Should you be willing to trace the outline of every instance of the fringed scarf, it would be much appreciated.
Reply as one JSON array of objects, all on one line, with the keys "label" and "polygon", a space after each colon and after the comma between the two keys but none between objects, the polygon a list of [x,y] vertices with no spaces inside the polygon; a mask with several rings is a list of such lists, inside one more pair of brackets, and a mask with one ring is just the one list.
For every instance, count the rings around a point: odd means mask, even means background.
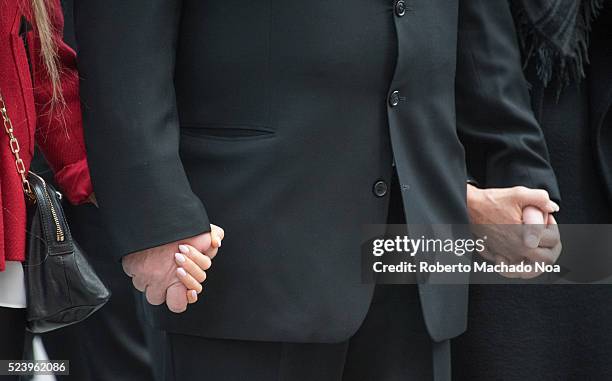
[{"label": "fringed scarf", "polygon": [[533,61],[538,78],[546,88],[551,84],[556,86],[558,96],[568,84],[574,81],[578,82],[585,77],[585,66],[588,62],[589,35],[593,21],[598,15],[604,4],[608,0],[510,0],[513,14],[515,19],[525,67]]}]

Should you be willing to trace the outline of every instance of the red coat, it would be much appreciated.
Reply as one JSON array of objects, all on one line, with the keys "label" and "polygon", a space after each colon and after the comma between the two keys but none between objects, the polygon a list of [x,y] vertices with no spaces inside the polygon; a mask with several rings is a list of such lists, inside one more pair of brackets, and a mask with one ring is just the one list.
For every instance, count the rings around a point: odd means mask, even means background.
[{"label": "red coat", "polygon": [[[61,32],[64,28],[59,0],[51,0],[50,15],[56,31],[63,93],[66,103],[66,107],[55,107],[51,113],[48,107],[52,88],[39,54],[40,44],[31,15],[30,0],[0,0],[0,90],[7,106],[8,113],[13,123],[16,136],[21,146],[21,155],[28,169],[36,142],[54,171],[57,183],[70,202],[83,203],[92,192],[83,137],[75,52],[61,41]],[[7,135],[2,128],[0,135],[0,232],[0,271],[5,269],[5,260],[24,261],[26,234],[25,228],[26,208],[19,175],[16,171],[14,158],[9,148]]]}]

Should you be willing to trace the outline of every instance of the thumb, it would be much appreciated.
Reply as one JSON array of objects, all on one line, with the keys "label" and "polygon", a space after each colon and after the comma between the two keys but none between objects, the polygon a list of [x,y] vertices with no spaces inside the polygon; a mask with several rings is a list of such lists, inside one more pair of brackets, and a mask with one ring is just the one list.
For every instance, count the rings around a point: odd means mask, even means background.
[{"label": "thumb", "polygon": [[128,255],[128,256],[122,258],[121,261],[122,268],[124,272],[127,276],[132,277],[134,276],[133,261],[133,257],[132,257]]},{"label": "thumb", "polygon": [[523,213],[522,217],[523,221],[523,240],[526,246],[530,248],[537,248],[544,233],[545,225],[545,221],[548,220],[548,213],[546,213],[534,206],[528,206],[523,209]]},{"label": "thumb", "polygon": [[211,232],[207,232],[183,241],[193,247],[197,250],[201,252],[208,250],[211,246],[212,241],[212,237]]},{"label": "thumb", "polygon": [[559,205],[554,202],[550,200],[548,192],[542,189],[525,189],[519,196],[520,202],[524,208],[530,205],[539,208],[542,212],[547,213],[552,213],[560,211]]}]

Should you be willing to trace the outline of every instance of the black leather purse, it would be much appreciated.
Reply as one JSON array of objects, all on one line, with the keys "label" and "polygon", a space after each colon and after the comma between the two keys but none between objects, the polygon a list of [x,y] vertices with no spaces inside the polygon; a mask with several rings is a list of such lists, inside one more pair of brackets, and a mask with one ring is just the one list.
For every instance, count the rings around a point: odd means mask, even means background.
[{"label": "black leather purse", "polygon": [[40,177],[31,172],[26,173],[25,165],[19,155],[19,144],[13,133],[13,128],[3,99],[0,93],[0,110],[5,130],[9,138],[9,146],[15,158],[17,171],[21,178],[27,205],[27,227],[28,235],[26,259],[24,266],[26,285],[27,309],[27,329],[36,334],[50,331],[82,321],[104,305],[110,299],[110,292],[97,275],[87,260],[83,252],[71,235],[61,204],[61,194]]}]

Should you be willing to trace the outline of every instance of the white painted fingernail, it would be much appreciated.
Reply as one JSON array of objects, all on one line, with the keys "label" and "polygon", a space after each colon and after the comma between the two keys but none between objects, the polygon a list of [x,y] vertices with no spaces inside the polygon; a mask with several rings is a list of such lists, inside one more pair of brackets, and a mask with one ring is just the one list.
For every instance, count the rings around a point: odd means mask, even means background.
[{"label": "white painted fingernail", "polygon": [[197,292],[194,290],[190,290],[190,292],[192,299],[196,299],[197,297]]},{"label": "white painted fingernail", "polygon": [[549,201],[549,208],[553,210],[554,212],[558,212],[560,209],[559,205],[552,201]]},{"label": "white painted fingernail", "polygon": [[179,251],[184,254],[188,254],[189,252],[189,248],[185,245],[179,245]]},{"label": "white painted fingernail", "polygon": [[183,277],[187,275],[186,271],[182,268],[179,267],[177,270],[177,273],[181,276]]},{"label": "white painted fingernail", "polygon": [[175,259],[180,263],[184,263],[186,260],[184,255],[179,253],[175,253]]}]

